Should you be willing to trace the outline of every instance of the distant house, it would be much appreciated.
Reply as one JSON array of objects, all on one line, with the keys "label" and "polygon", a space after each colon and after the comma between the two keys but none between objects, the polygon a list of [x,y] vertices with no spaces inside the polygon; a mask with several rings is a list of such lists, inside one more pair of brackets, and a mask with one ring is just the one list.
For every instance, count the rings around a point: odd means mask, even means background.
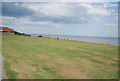
[{"label": "distant house", "polygon": [[6,27],[1,27],[0,25],[0,32],[2,32],[2,34],[15,34],[16,32],[16,31],[10,28]]}]

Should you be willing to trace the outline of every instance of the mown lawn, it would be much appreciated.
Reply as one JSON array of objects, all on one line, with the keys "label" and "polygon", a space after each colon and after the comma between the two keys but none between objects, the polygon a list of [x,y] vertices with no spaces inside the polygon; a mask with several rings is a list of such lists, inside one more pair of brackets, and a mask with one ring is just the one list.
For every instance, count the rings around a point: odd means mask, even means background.
[{"label": "mown lawn", "polygon": [[97,79],[117,79],[118,77],[118,46],[107,45],[103,44],[91,43],[76,41],[68,40],[64,40],[60,39],[58,40],[53,38],[49,38],[41,37],[43,38],[37,37],[33,37],[14,35],[3,35],[2,44],[2,50],[4,58],[4,62],[7,76],[11,79]]}]

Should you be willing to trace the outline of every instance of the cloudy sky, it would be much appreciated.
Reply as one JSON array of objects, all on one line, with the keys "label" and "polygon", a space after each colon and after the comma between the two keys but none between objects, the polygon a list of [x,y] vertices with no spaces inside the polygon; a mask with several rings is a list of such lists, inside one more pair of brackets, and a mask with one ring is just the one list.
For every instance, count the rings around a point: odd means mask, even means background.
[{"label": "cloudy sky", "polygon": [[76,2],[3,2],[2,5],[2,15],[0,18],[2,18],[2,25],[5,26],[15,29],[17,31],[32,34],[47,34],[66,35],[72,35],[89,36],[116,37],[118,36],[118,2]]}]

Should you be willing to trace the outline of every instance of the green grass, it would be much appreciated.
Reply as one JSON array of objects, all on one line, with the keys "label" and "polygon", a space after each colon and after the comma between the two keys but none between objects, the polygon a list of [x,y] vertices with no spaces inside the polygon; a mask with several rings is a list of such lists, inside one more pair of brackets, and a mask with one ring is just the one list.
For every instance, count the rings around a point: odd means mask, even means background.
[{"label": "green grass", "polygon": [[6,73],[9,79],[67,79],[73,79],[77,78],[82,79],[117,79],[118,73],[117,69],[118,63],[118,46],[107,45],[103,44],[92,43],[76,41],[68,40],[64,40],[60,39],[58,40],[53,38],[49,38],[41,37],[43,38],[37,37],[33,37],[14,35],[7,35],[3,34],[2,45],[2,50],[4,58]]},{"label": "green grass", "polygon": [[51,74],[51,75],[56,78],[53,79],[62,78],[62,77],[55,72],[55,69],[57,68],[51,68],[44,66],[43,69],[44,70]]},{"label": "green grass", "polygon": [[9,65],[6,61],[5,63],[4,66],[5,64],[5,69],[7,69],[6,73],[8,76],[8,78],[16,79],[16,77],[17,73],[13,70],[10,69],[10,63]]}]

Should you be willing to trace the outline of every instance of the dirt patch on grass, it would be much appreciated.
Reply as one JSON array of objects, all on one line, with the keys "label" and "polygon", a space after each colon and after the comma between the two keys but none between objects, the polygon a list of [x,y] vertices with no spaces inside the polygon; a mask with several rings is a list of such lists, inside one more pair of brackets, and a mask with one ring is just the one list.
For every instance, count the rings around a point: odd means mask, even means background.
[{"label": "dirt patch on grass", "polygon": [[[13,64],[16,66],[11,67],[11,69],[18,73],[17,76],[17,78],[24,79],[31,79],[32,77],[32,75],[28,73],[31,72],[32,72],[36,70],[36,68],[30,65],[24,64]],[[26,77],[26,75],[27,75],[27,76]]]},{"label": "dirt patch on grass", "polygon": [[[78,64],[76,65],[80,65],[78,66],[83,67],[82,69],[86,70],[84,69],[89,70],[96,70],[97,68],[90,65],[95,64],[93,62],[88,59],[84,58],[83,59],[79,58],[75,58],[78,60]],[[79,61],[80,59],[80,63]]]},{"label": "dirt patch on grass", "polygon": [[57,73],[64,77],[68,79],[86,79],[87,77],[85,73],[80,71],[78,68],[77,63],[76,61],[72,61],[67,59],[62,58],[58,58],[57,57],[56,62],[60,64],[60,66],[55,67],[58,69]]},{"label": "dirt patch on grass", "polygon": [[114,63],[118,64],[118,62],[113,61],[106,59],[104,60],[107,62]]},{"label": "dirt patch on grass", "polygon": [[81,64],[89,65],[87,64],[92,64],[94,63],[89,60],[90,59],[84,58],[75,58],[79,63],[79,61],[83,63]]},{"label": "dirt patch on grass", "polygon": [[59,68],[57,67],[62,66],[69,66],[76,67],[76,63],[64,58],[54,58],[56,59],[52,59],[50,60],[49,58],[48,62],[44,63],[43,66],[45,65],[49,67]]},{"label": "dirt patch on grass", "polygon": [[120,68],[116,67],[107,67],[107,71],[109,69],[113,70],[117,70],[118,72],[118,68],[120,71]]},{"label": "dirt patch on grass", "polygon": [[76,66],[76,62],[74,60],[74,62],[68,59],[62,58],[59,58],[55,59],[55,62],[61,65],[71,66],[75,67]]},{"label": "dirt patch on grass", "polygon": [[101,57],[95,56],[94,57],[94,58],[105,63],[107,62],[110,63],[114,63],[118,64],[118,62],[107,59]]},{"label": "dirt patch on grass", "polygon": [[118,67],[116,66],[112,66],[109,64],[118,64],[118,62],[107,59],[100,57],[95,56],[94,58],[106,64],[101,64],[103,65],[99,64],[96,65],[100,65],[102,67],[104,67],[104,69],[109,70],[109,69],[114,70],[118,70]]},{"label": "dirt patch on grass", "polygon": [[80,54],[82,54],[86,56],[93,56],[90,54],[88,54],[80,52]]},{"label": "dirt patch on grass", "polygon": [[36,58],[39,59],[46,60],[50,59],[50,57],[45,55],[37,55]]},{"label": "dirt patch on grass", "polygon": [[45,63],[41,65],[43,66],[52,67],[56,67],[55,62],[50,62],[52,61],[48,62]]},{"label": "dirt patch on grass", "polygon": [[97,68],[90,65],[95,64],[88,59],[84,59],[83,63],[84,61],[84,69],[91,70],[96,70]]},{"label": "dirt patch on grass", "polygon": [[49,63],[45,63],[44,65],[48,66],[46,67],[51,67],[56,68],[56,73],[57,73],[61,76],[65,77],[67,79],[86,79],[87,77],[85,73],[80,71],[78,68],[79,67],[75,64],[78,64],[74,61],[68,60],[70,59],[60,58],[56,58],[53,60],[49,61]]},{"label": "dirt patch on grass", "polygon": [[57,73],[66,78],[67,79],[87,79],[87,77],[85,73],[83,72],[82,72],[76,68],[72,67],[73,66],[69,67],[65,66],[60,66]]},{"label": "dirt patch on grass", "polygon": [[85,65],[90,65],[94,63],[92,62],[88,59],[83,59],[83,63],[84,61]]},{"label": "dirt patch on grass", "polygon": [[95,54],[101,54],[99,52],[87,50],[82,48],[80,50],[87,52],[89,52]]},{"label": "dirt patch on grass", "polygon": [[112,58],[115,60],[120,60],[119,58]]}]

